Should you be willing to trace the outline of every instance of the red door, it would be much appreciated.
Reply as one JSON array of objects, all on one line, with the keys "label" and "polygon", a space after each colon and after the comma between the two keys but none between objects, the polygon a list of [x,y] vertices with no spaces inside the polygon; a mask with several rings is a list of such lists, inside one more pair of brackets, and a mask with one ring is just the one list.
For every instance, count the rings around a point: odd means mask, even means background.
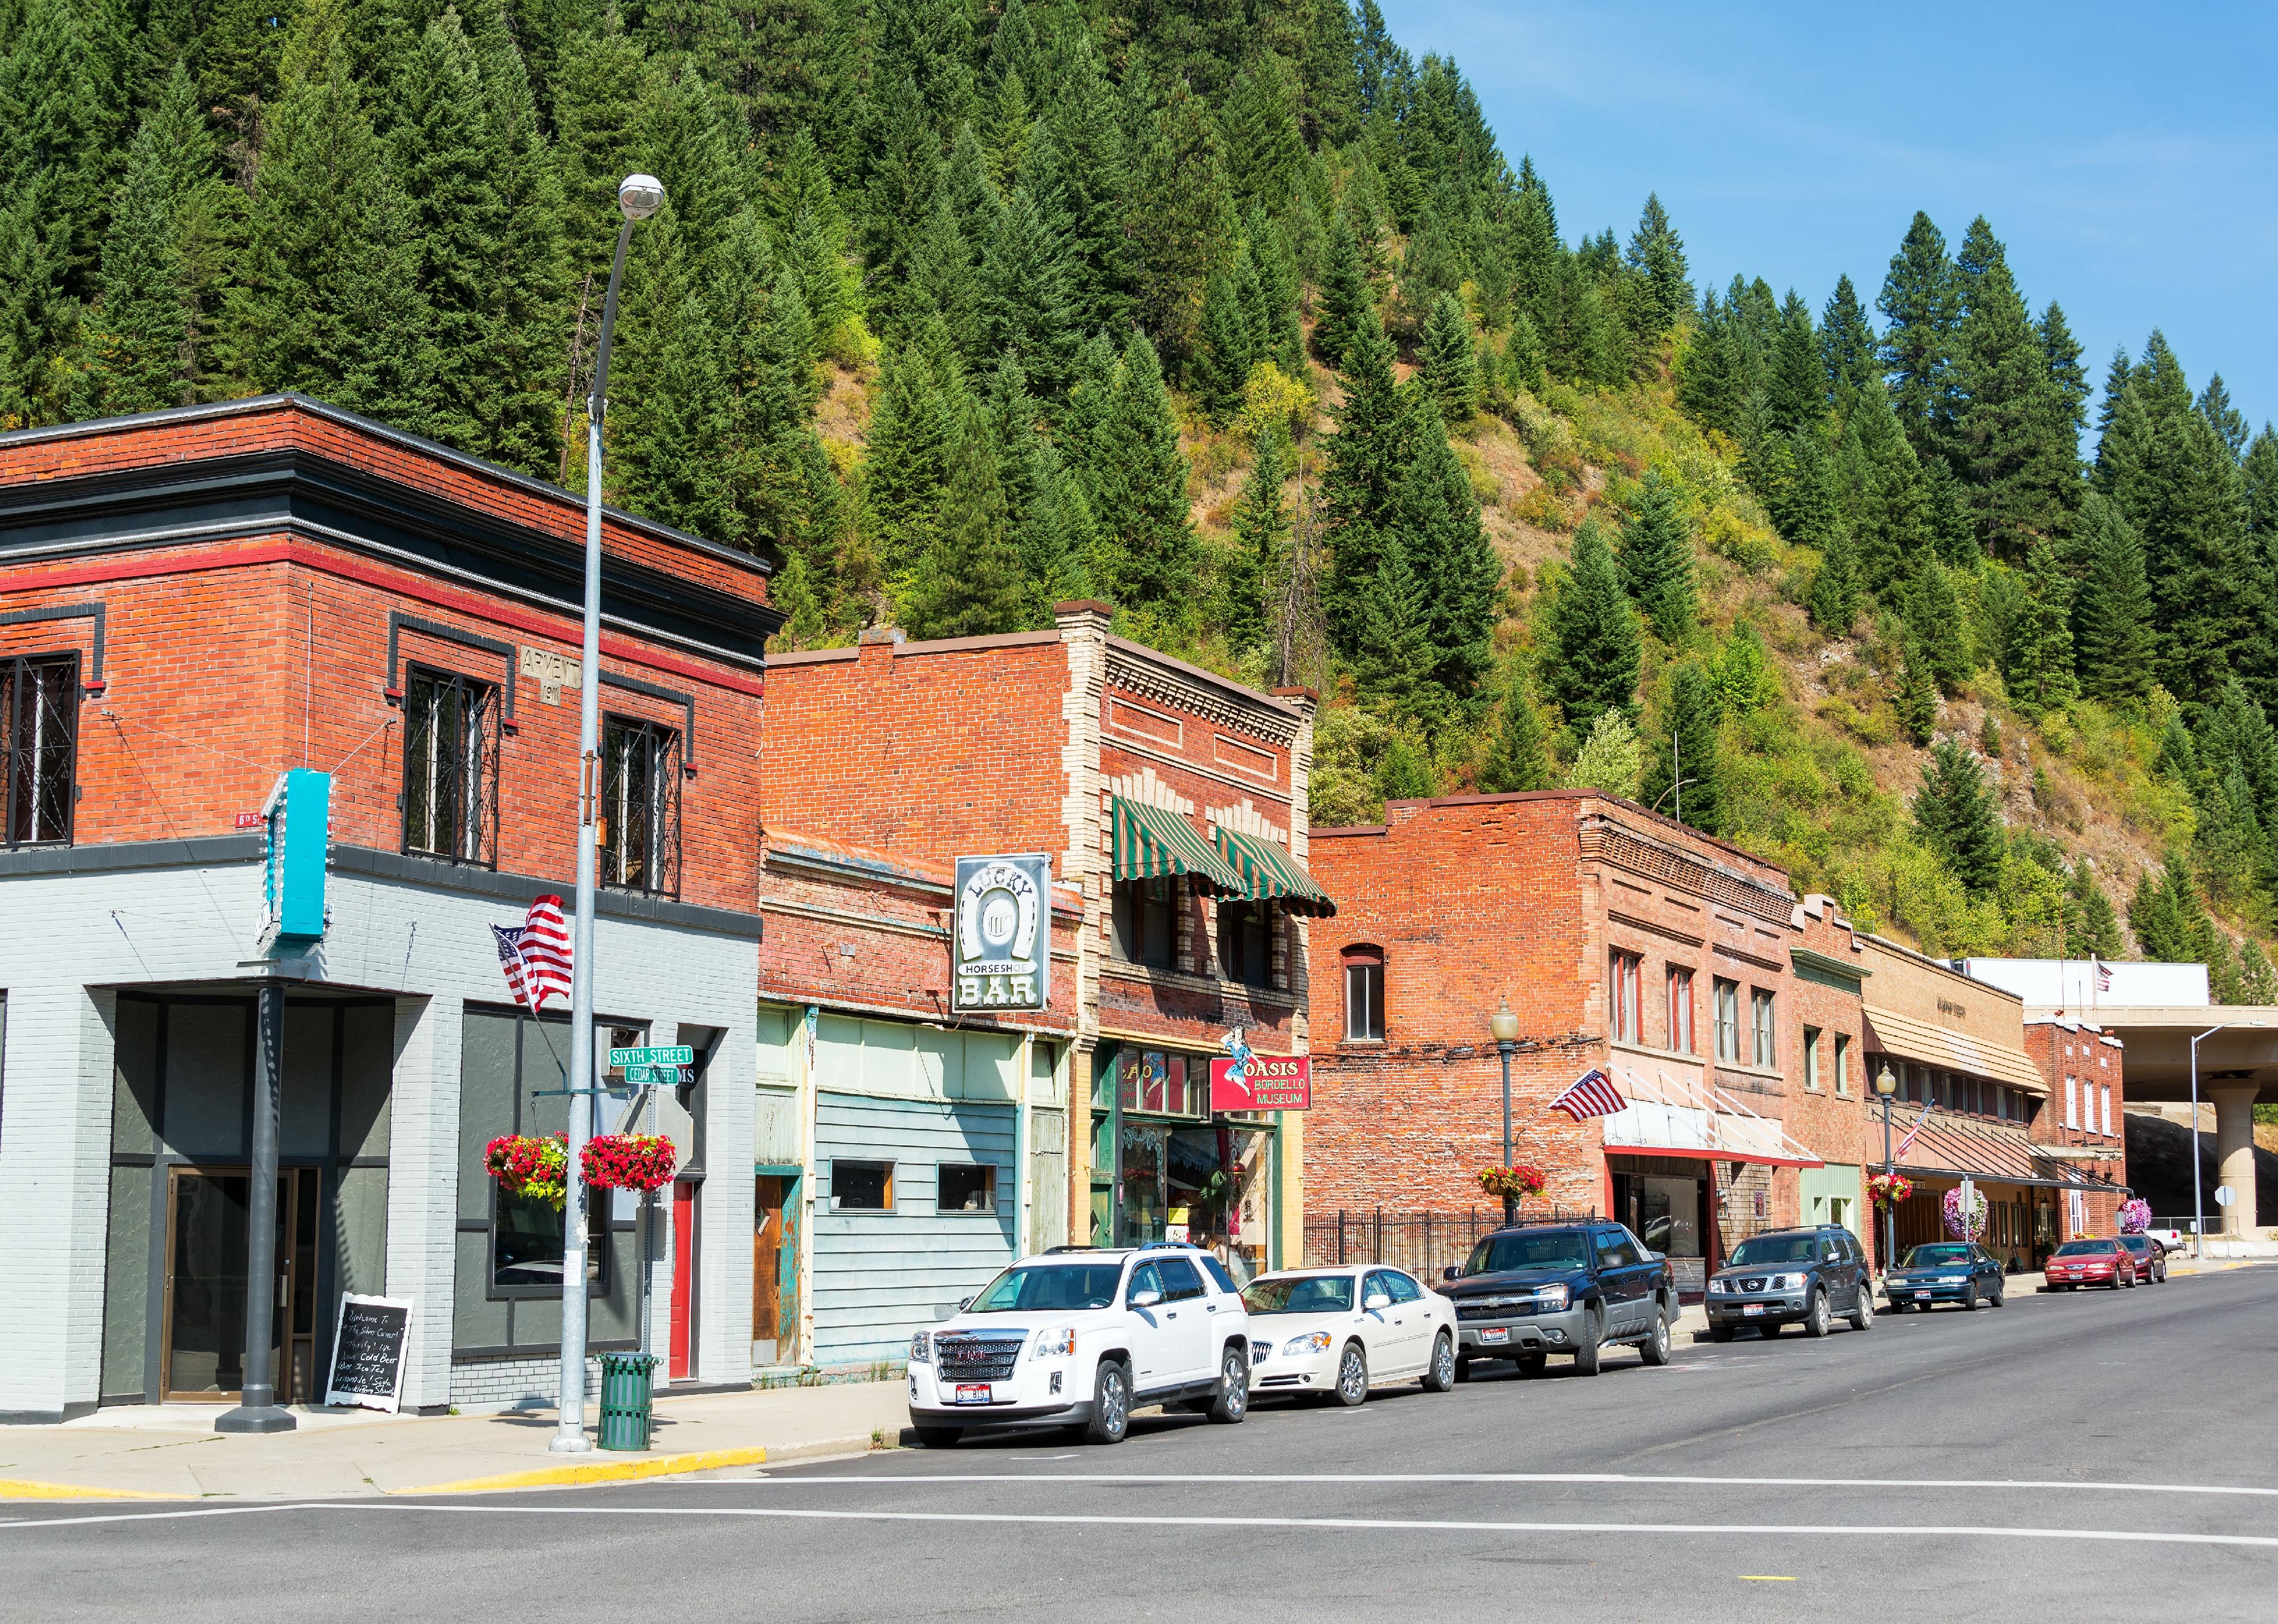
[{"label": "red door", "polygon": [[686,1380],[690,1375],[695,1257],[695,1182],[680,1180],[673,1185],[672,1221],[674,1259],[668,1372],[669,1381]]}]

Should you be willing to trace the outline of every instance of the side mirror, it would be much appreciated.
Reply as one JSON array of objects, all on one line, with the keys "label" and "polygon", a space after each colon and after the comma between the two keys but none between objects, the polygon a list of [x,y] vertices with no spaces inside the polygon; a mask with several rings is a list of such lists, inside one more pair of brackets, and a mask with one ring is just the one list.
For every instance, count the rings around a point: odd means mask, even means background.
[{"label": "side mirror", "polygon": [[957,1306],[957,1312],[961,1313],[965,1312],[975,1299],[971,1295],[959,1300]]},{"label": "side mirror", "polygon": [[1461,1271],[1458,1267],[1450,1265],[1444,1268],[1441,1276],[1442,1279],[1448,1281],[1454,1281],[1461,1278]]},{"label": "side mirror", "polygon": [[1379,1292],[1371,1294],[1365,1298],[1364,1304],[1365,1310],[1374,1311],[1383,1309],[1391,1306],[1391,1298],[1387,1293]]},{"label": "side mirror", "polygon": [[1150,1289],[1135,1292],[1129,1300],[1129,1306],[1134,1308],[1146,1308],[1153,1307],[1162,1300],[1161,1292]]}]

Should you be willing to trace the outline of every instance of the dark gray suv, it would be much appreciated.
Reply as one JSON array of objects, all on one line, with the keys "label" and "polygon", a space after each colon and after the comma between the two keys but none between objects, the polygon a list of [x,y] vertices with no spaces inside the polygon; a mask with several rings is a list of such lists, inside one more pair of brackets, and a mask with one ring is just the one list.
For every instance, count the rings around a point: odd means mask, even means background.
[{"label": "dark gray suv", "polygon": [[1823,1225],[1763,1233],[1741,1242],[1707,1284],[1706,1308],[1712,1341],[1729,1341],[1736,1327],[1752,1327],[1770,1338],[1787,1323],[1800,1323],[1809,1337],[1824,1337],[1835,1315],[1844,1315],[1854,1330],[1867,1330],[1875,1317],[1870,1267],[1855,1237],[1840,1225]]}]

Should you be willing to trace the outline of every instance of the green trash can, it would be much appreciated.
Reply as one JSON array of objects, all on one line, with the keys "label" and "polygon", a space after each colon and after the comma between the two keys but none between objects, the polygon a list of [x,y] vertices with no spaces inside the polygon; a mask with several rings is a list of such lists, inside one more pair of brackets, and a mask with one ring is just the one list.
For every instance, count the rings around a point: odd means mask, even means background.
[{"label": "green trash can", "polygon": [[604,1353],[598,1356],[602,1371],[598,1446],[603,1450],[638,1452],[649,1449],[652,1424],[652,1374],[661,1360],[655,1355],[623,1353]]}]

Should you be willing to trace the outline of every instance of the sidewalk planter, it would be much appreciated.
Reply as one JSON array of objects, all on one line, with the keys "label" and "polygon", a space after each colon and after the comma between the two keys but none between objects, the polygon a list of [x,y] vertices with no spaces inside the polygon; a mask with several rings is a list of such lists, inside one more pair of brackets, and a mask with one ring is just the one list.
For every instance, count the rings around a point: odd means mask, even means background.
[{"label": "sidewalk planter", "polygon": [[643,1452],[650,1448],[652,1424],[652,1375],[660,1361],[656,1355],[608,1352],[598,1355],[602,1371],[598,1444],[603,1451]]}]

